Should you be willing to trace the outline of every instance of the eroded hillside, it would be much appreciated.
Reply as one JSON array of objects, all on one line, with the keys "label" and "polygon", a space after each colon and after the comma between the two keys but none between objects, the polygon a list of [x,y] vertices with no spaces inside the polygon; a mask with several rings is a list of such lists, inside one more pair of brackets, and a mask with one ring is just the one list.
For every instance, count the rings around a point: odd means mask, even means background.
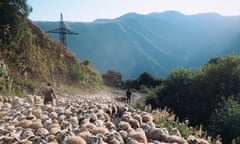
[{"label": "eroded hillside", "polygon": [[7,73],[3,74],[7,79],[5,82],[8,88],[6,89],[12,90],[21,87],[27,83],[44,83],[50,80],[54,85],[59,86],[67,85],[81,87],[90,87],[88,86],[94,87],[101,83],[101,76],[95,68],[91,65],[89,61],[80,62],[69,49],[65,47],[65,46],[49,37],[37,27],[29,21],[28,23],[29,27],[29,30],[25,32],[24,36],[19,44],[15,49],[7,47],[1,48],[1,54],[3,61],[7,68]]}]

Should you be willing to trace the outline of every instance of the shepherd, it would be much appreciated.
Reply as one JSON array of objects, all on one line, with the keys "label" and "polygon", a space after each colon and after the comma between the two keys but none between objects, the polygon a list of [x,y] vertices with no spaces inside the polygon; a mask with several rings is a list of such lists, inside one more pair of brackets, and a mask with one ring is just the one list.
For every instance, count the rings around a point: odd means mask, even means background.
[{"label": "shepherd", "polygon": [[130,103],[131,101],[131,96],[132,94],[129,88],[128,88],[126,92],[127,99],[127,103]]},{"label": "shepherd", "polygon": [[44,105],[51,103],[52,105],[56,105],[55,104],[53,100],[55,99],[55,102],[57,97],[54,90],[52,87],[50,81],[49,83],[48,81],[47,86],[44,91]]}]

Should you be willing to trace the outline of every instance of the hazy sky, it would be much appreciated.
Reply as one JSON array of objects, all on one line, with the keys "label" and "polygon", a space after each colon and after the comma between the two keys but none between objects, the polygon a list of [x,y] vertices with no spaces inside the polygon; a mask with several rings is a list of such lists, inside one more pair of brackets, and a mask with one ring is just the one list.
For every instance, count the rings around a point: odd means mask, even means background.
[{"label": "hazy sky", "polygon": [[179,11],[185,14],[193,14],[210,12],[214,12],[218,13],[222,15],[240,15],[240,0],[27,0],[28,4],[33,7],[33,11],[29,17],[31,20],[52,21],[58,21],[61,13],[63,13],[64,19],[66,21],[74,21],[87,22],[92,21],[98,18],[115,18],[124,14],[131,12],[136,12],[142,14],[147,14],[153,12],[162,12],[168,10],[174,10]]}]

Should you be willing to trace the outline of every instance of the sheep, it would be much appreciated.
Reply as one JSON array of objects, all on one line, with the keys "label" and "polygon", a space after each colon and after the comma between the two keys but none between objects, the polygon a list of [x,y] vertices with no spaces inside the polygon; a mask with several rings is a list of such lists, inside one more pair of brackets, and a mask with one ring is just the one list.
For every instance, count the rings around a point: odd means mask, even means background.
[{"label": "sheep", "polygon": [[93,123],[97,126],[95,127],[103,127],[104,126],[104,122],[103,121],[98,119],[99,120],[97,120]]},{"label": "sheep", "polygon": [[35,134],[39,136],[45,136],[49,135],[49,131],[47,129],[43,128],[39,128],[37,129]]},{"label": "sheep", "polygon": [[48,114],[49,118],[53,119],[57,119],[58,118],[58,114],[57,113],[53,111],[54,112],[52,112]]},{"label": "sheep", "polygon": [[116,127],[112,122],[108,121],[109,122],[105,122],[104,125],[107,129],[108,127],[109,132],[111,130],[116,130]]},{"label": "sheep", "polygon": [[0,117],[2,118],[8,115],[8,114],[7,110],[2,110],[4,109],[0,110]]},{"label": "sheep", "polygon": [[165,141],[163,142],[167,141],[168,134],[164,129],[160,128],[151,127],[147,124],[142,124],[142,126],[141,126],[145,132],[148,139],[152,140]]},{"label": "sheep", "polygon": [[90,132],[95,135],[98,134],[103,134],[104,135],[110,131],[106,128],[104,127],[94,127],[93,129],[89,129]]},{"label": "sheep", "polygon": [[[167,129],[161,128],[156,128],[152,115],[146,112],[138,111],[127,105],[113,101],[108,96],[103,99],[96,95],[89,97],[86,95],[77,100],[74,96],[64,97],[60,97],[57,106],[45,105],[38,105],[35,101],[34,104],[24,103],[13,106],[5,105],[5,108],[0,109],[0,116],[2,116],[0,123],[0,133],[4,133],[3,137],[13,137],[12,140],[19,143],[24,142],[33,142],[46,140],[47,143],[53,144],[70,142],[73,143],[77,143],[76,139],[80,138],[86,143],[110,143],[114,144],[133,143],[160,143],[185,143],[190,142],[181,137],[181,133],[176,129],[172,129],[169,136]],[[16,127],[23,128],[24,132],[18,131],[14,131]],[[20,101],[27,100],[26,98],[19,98]],[[13,104],[15,99],[17,104],[18,102],[15,97],[13,100]],[[32,131],[33,135],[30,133],[24,131],[28,131]],[[2,139],[0,135],[0,144]],[[70,140],[75,139],[75,142]],[[32,96],[36,99],[38,97]],[[201,141],[195,138],[199,142]],[[95,103],[97,100],[98,104]],[[2,123],[7,123],[3,125]]]},{"label": "sheep", "polygon": [[56,126],[57,127],[52,127],[49,129],[49,133],[53,135],[54,135],[60,131],[61,131],[61,128]]},{"label": "sheep", "polygon": [[31,129],[26,129],[26,130],[22,132],[21,137],[23,139],[27,139],[31,137],[35,136],[35,135]]},{"label": "sheep", "polygon": [[41,143],[46,144],[47,143],[45,139],[46,138],[44,138],[41,136],[33,136],[27,139],[31,141],[32,141],[33,144],[43,144]]},{"label": "sheep", "polygon": [[95,135],[90,137],[90,139],[89,143],[93,143],[96,144],[94,143],[99,144],[108,144],[103,140],[104,136],[101,134],[97,134]]},{"label": "sheep", "polygon": [[92,139],[91,141],[93,135],[86,129],[88,128],[80,128],[80,132],[77,134],[75,134],[83,138],[87,143],[91,143]]},{"label": "sheep", "polygon": [[171,132],[170,130],[170,135],[174,135],[177,136],[182,137],[181,134],[177,128],[172,128]]},{"label": "sheep", "polygon": [[146,123],[149,122],[153,122],[153,117],[149,114],[143,114],[142,117],[142,121]]},{"label": "sheep", "polygon": [[129,125],[130,123],[131,127],[135,129],[140,127],[139,121],[135,119],[131,118],[129,120]]},{"label": "sheep", "polygon": [[23,100],[17,97],[14,97],[12,103],[12,105],[14,108],[23,104]]},{"label": "sheep", "polygon": [[209,144],[209,142],[203,139],[196,138],[195,136],[191,135],[189,137],[188,135],[187,142],[190,144],[196,144],[194,143],[201,144]]},{"label": "sheep", "polygon": [[0,140],[1,144],[13,144],[16,140],[14,137],[10,136],[2,136],[4,137],[0,137]]},{"label": "sheep", "polygon": [[138,141],[130,137],[128,137],[127,140],[127,144],[140,144]]},{"label": "sheep", "polygon": [[51,129],[53,127],[57,127],[61,128],[61,127],[57,120],[55,119],[51,120],[50,119],[50,123],[47,128],[47,129]]},{"label": "sheep", "polygon": [[68,121],[74,126],[79,125],[79,122],[77,116],[71,116]]},{"label": "sheep", "polygon": [[136,129],[136,130],[137,131],[129,133],[129,137],[130,137],[135,140],[139,142],[140,143],[148,144],[147,143],[147,139],[144,131],[140,128]]},{"label": "sheep", "polygon": [[42,105],[41,108],[43,111],[47,111],[49,113],[54,112],[56,108],[56,107],[48,104],[46,105]]},{"label": "sheep", "polygon": [[43,104],[42,100],[40,96],[35,95],[33,96],[34,102],[34,104],[37,106],[41,106]]},{"label": "sheep", "polygon": [[28,128],[32,125],[32,121],[30,120],[24,119],[20,121],[18,121],[20,122],[16,125],[23,128]]},{"label": "sheep", "polygon": [[34,114],[36,118],[40,119],[42,115],[43,112],[42,111],[40,108],[36,108],[38,109],[34,109],[32,112],[33,116]]},{"label": "sheep", "polygon": [[86,144],[86,141],[82,138],[79,136],[67,136],[66,139],[66,143],[69,144]]},{"label": "sheep", "polygon": [[168,137],[167,135],[167,140],[164,142],[174,143],[183,144],[187,144],[187,142],[184,138],[174,135],[169,135]]},{"label": "sheep", "polygon": [[93,123],[87,122],[89,123],[86,123],[80,127],[87,128],[88,130],[92,129],[95,129],[96,127]]},{"label": "sheep", "polygon": [[129,113],[124,113],[121,118],[121,121],[125,121],[128,122],[131,117]]},{"label": "sheep", "polygon": [[37,119],[31,122],[33,123],[30,125],[30,128],[35,129],[42,128],[43,126],[41,119]]},{"label": "sheep", "polygon": [[141,125],[143,121],[142,122],[142,117],[138,114],[132,114],[132,118],[136,119],[136,121],[137,119],[140,125]]},{"label": "sheep", "polygon": [[34,99],[32,95],[27,95],[26,98],[26,102],[30,104],[34,104]]},{"label": "sheep", "polygon": [[[109,143],[118,144],[123,144],[124,142],[124,140],[121,134],[118,132],[114,130],[110,131],[109,133],[105,135],[105,141]],[[125,137],[127,137],[127,133],[126,131]]]},{"label": "sheep", "polygon": [[48,135],[47,139],[47,143],[50,144],[58,144],[57,140],[56,139],[55,135]]},{"label": "sheep", "polygon": [[128,132],[128,137],[130,137],[135,140],[140,142],[141,143],[147,144],[145,143],[147,143],[147,139],[145,134],[143,130],[135,131],[128,122],[122,121],[121,121],[118,126],[120,128],[118,129],[124,130]]},{"label": "sheep", "polygon": [[118,123],[118,128],[121,130],[125,130],[126,131],[130,129],[131,129],[131,127],[129,123],[124,121],[120,121],[119,125]]},{"label": "sheep", "polygon": [[[65,139],[67,135],[68,137],[68,131],[66,130],[60,130],[56,133],[54,134],[52,134],[56,136],[56,140],[60,143],[62,143]],[[51,133],[50,134],[52,135]]]},{"label": "sheep", "polygon": [[9,103],[4,103],[1,108],[4,109],[9,109],[13,106]]},{"label": "sheep", "polygon": [[70,109],[66,109],[64,113],[64,115],[67,117],[65,118],[70,118],[72,114],[71,110]]}]

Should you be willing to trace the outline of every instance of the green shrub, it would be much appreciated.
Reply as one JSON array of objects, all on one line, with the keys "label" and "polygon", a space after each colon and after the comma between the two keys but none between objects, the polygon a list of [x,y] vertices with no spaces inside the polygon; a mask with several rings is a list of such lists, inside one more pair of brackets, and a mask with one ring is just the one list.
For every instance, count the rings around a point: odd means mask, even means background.
[{"label": "green shrub", "polygon": [[194,129],[193,128],[189,126],[189,121],[187,120],[180,122],[176,116],[169,108],[165,107],[164,109],[158,109],[153,111],[152,113],[155,121],[159,126],[163,128],[167,128],[170,132],[173,128],[177,128],[180,132],[184,138],[186,138],[194,133]]},{"label": "green shrub", "polygon": [[84,79],[84,74],[82,70],[81,65],[82,64],[78,63],[74,65],[73,68],[71,75],[73,80],[73,81],[78,82],[79,82],[79,81]]},{"label": "green shrub", "polygon": [[210,123],[208,126],[209,131],[213,136],[217,136],[219,133],[223,138],[223,142],[226,143],[231,143],[231,142],[235,137],[235,140],[238,140],[238,138],[236,138],[240,136],[240,105],[233,97],[230,97],[222,104],[221,108],[215,110],[215,111],[210,118]]},{"label": "green shrub", "polygon": [[90,60],[88,59],[84,61],[83,64],[87,66],[90,65]]},{"label": "green shrub", "polygon": [[4,76],[5,73],[4,72],[2,68],[0,68],[0,77]]}]

